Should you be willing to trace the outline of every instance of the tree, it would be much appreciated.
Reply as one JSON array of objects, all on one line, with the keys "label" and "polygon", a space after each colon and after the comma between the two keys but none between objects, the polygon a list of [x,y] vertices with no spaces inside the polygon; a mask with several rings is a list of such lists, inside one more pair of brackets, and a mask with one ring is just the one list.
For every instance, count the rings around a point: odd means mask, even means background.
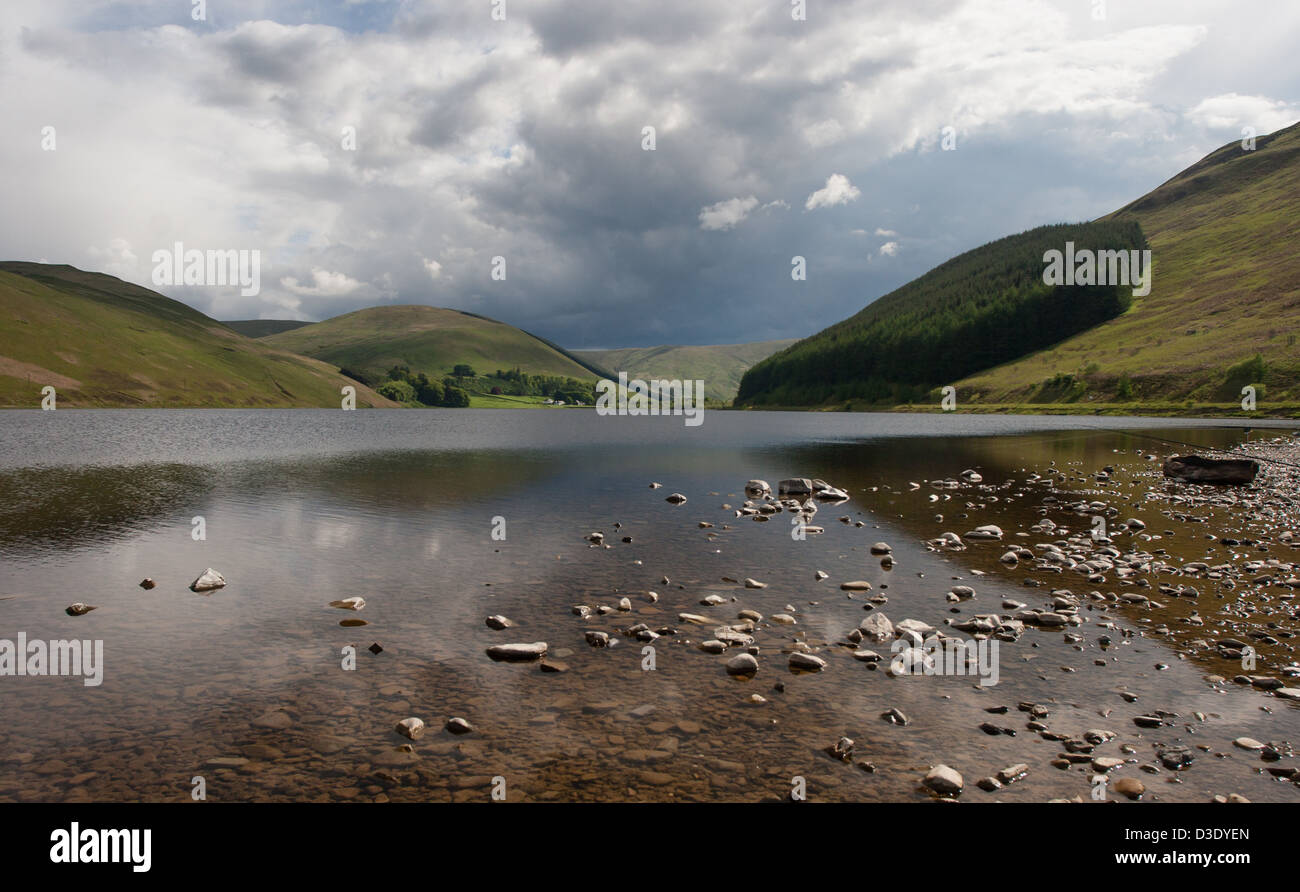
[{"label": "tree", "polygon": [[477,376],[471,365],[466,364],[458,364],[453,367],[452,375],[459,380],[468,377],[472,378]]},{"label": "tree", "polygon": [[468,392],[458,387],[453,386],[445,388],[444,400],[442,405],[446,407],[459,408],[467,408],[470,404],[470,396]]},{"label": "tree", "polygon": [[377,392],[381,395],[396,402],[405,404],[415,401],[416,397],[414,388],[407,381],[391,380],[378,385]]}]

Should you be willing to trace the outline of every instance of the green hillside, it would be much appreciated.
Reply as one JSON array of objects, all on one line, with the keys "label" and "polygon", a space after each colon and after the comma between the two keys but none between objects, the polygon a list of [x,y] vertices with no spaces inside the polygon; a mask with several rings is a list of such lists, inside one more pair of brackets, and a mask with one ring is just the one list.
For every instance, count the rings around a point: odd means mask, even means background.
[{"label": "green hillside", "polygon": [[128,406],[133,407],[240,407],[339,406],[342,386],[357,385],[357,406],[390,406],[394,404],[343,376],[330,366],[245,337],[180,302],[107,275],[81,271],[70,266],[5,261],[0,264],[0,406],[34,408],[40,404],[42,387],[55,386],[58,407]]},{"label": "green hillside", "polygon": [[260,338],[305,326],[313,323],[297,320],[260,319],[256,320],[245,320],[223,321],[222,324],[243,335],[250,338]]},{"label": "green hillside", "polygon": [[457,364],[470,365],[481,375],[500,369],[519,369],[527,374],[570,377],[589,382],[603,376],[593,363],[583,361],[544,340],[501,322],[456,310],[415,305],[368,308],[261,339],[264,343],[322,360],[360,375],[366,381],[381,382],[393,366],[405,366],[434,378],[451,374]]},{"label": "green hillside", "polygon": [[795,343],[796,339],[781,340],[725,345],[691,346],[664,346],[602,350],[578,350],[573,352],[615,372],[626,371],[630,377],[704,380],[707,400],[729,402],[735,397],[741,378],[746,370],[768,356]]},{"label": "green hillside", "polygon": [[1300,348],[1296,344],[1295,320],[1300,317],[1300,137],[1300,124],[1257,140],[1255,151],[1244,151],[1238,141],[1228,144],[1106,219],[1139,221],[1153,251],[1155,271],[1151,295],[1136,299],[1130,311],[1041,352],[955,382],[964,405],[1030,408],[1046,401],[1088,411],[1167,406],[1210,412],[1215,405],[1239,413],[1242,385],[1258,383],[1260,411],[1293,413],[1300,400]]},{"label": "green hillside", "polygon": [[1045,285],[1043,255],[1050,250],[1064,251],[1067,241],[1089,251],[1144,249],[1143,230],[1134,220],[1048,225],[995,241],[954,258],[870,304],[859,313],[758,363],[742,376],[736,405],[755,406],[823,405],[854,400],[887,405],[921,399],[938,386],[1042,348],[1124,313],[1132,300],[1132,287],[1109,285]]}]

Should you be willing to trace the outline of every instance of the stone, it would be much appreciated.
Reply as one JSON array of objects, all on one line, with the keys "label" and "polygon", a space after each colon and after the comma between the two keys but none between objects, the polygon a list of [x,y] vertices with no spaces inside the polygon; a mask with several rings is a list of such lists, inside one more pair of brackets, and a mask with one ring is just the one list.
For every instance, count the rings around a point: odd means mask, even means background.
[{"label": "stone", "polygon": [[941,764],[932,768],[923,780],[923,784],[932,791],[945,796],[951,796],[961,794],[964,784],[962,776],[956,771],[947,765]]},{"label": "stone", "polygon": [[507,618],[501,615],[493,615],[487,617],[485,621],[488,627],[495,630],[501,630],[513,627],[514,623]]},{"label": "stone", "polygon": [[872,589],[872,583],[862,580],[845,582],[841,584],[840,588],[845,591],[868,591]]},{"label": "stone", "polygon": [[891,641],[896,637],[894,627],[892,623],[884,613],[872,613],[861,621],[859,628],[864,639],[877,643],[885,643]]},{"label": "stone", "polygon": [[1226,485],[1246,485],[1252,483],[1259,471],[1259,464],[1251,460],[1224,460],[1212,459],[1194,455],[1170,457],[1163,464],[1162,471],[1164,476],[1185,482]]},{"label": "stone", "polygon": [[778,496],[795,496],[810,495],[814,492],[812,481],[807,478],[790,478],[779,482],[778,487]]},{"label": "stone", "polygon": [[531,643],[518,643],[495,645],[486,649],[487,655],[495,661],[520,662],[533,661],[542,658],[547,652],[548,646],[546,642],[535,642]]},{"label": "stone", "polygon": [[675,505],[679,505],[684,503],[687,501],[687,497],[679,493],[673,493],[664,500]]},{"label": "stone", "polygon": [[1112,788],[1115,792],[1131,800],[1137,800],[1145,793],[1145,786],[1139,779],[1126,777],[1115,781]]},{"label": "stone", "polygon": [[826,662],[821,658],[811,654],[799,653],[794,653],[790,655],[788,664],[791,671],[806,672],[820,672],[827,666]]},{"label": "stone", "polygon": [[757,659],[752,655],[745,652],[732,657],[724,664],[728,675],[750,677],[757,673],[759,667]]},{"label": "stone", "polygon": [[419,717],[409,717],[396,723],[394,730],[399,734],[413,740],[418,738],[425,732],[425,724]]},{"label": "stone", "polygon": [[358,611],[364,608],[366,603],[363,597],[353,597],[333,601],[328,605],[334,608]]},{"label": "stone", "polygon": [[882,542],[875,542],[870,548],[870,553],[877,556],[890,554],[892,552],[892,548],[888,543]]},{"label": "stone", "polygon": [[447,722],[445,726],[446,730],[453,734],[460,735],[471,733],[474,729],[470,722],[463,718],[459,717],[452,717]]},{"label": "stone", "polygon": [[190,589],[195,592],[209,591],[224,587],[227,583],[225,578],[219,572],[214,569],[209,567],[204,570],[195,581],[191,583]]},{"label": "stone", "polygon": [[64,609],[69,616],[82,616],[98,608],[92,605],[88,605],[82,602],[75,602]]}]

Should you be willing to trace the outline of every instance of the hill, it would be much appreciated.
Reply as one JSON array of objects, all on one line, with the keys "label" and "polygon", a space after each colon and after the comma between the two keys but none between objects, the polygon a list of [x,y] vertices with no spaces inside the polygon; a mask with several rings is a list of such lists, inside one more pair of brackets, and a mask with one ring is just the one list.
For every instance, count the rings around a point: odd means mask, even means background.
[{"label": "hill", "polygon": [[589,381],[606,375],[594,363],[582,360],[547,341],[496,320],[462,311],[419,305],[402,305],[367,308],[263,338],[263,342],[347,368],[379,382],[394,365],[405,365],[431,375],[449,375],[458,364],[470,365],[477,371],[518,368],[529,374],[567,376]]},{"label": "hill", "polygon": [[256,320],[245,320],[223,321],[222,324],[235,331],[249,338],[260,338],[305,326],[313,323],[297,320],[260,319]]},{"label": "hill", "polygon": [[1145,239],[1137,221],[1122,220],[1045,226],[994,241],[952,259],[872,303],[857,314],[763,360],[744,374],[737,394],[736,405],[765,406],[823,405],[854,400],[887,405],[924,399],[934,388],[1050,345],[1122,314],[1132,301],[1133,287],[1113,284],[1045,284],[1043,256],[1050,250],[1065,251],[1068,243],[1092,251],[1145,249]]},{"label": "hill", "polygon": [[573,352],[615,372],[626,371],[630,377],[643,378],[692,379],[705,381],[706,398],[730,403],[735,397],[741,377],[747,369],[768,356],[795,343],[796,339],[781,340],[725,345],[691,346],[664,346],[602,350],[577,350]]},{"label": "hill", "polygon": [[[44,385],[56,387],[58,407],[128,406],[133,407],[241,407],[340,406],[340,388],[353,383],[330,366],[245,337],[184,304],[112,276],[78,270],[70,266],[7,261],[0,264],[0,406],[36,408]],[[357,386],[357,406],[389,406],[394,404],[363,386]]]},{"label": "hill", "polygon": [[1258,139],[1254,151],[1244,151],[1239,141],[1226,145],[1105,219],[1139,222],[1152,248],[1155,271],[1150,296],[1136,299],[1128,312],[1038,353],[955,382],[964,405],[1026,407],[1045,402],[1064,403],[1080,410],[1171,407],[1208,412],[1214,405],[1239,413],[1242,386],[1257,384],[1261,412],[1291,412],[1300,400],[1300,357],[1294,325],[1300,311],[1300,123]]}]

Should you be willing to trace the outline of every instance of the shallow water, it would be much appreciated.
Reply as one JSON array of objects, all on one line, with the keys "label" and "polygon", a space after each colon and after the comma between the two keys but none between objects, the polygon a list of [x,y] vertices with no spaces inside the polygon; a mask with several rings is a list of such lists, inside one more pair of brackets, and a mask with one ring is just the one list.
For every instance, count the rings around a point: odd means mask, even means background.
[{"label": "shallow water", "polygon": [[[75,678],[0,677],[0,799],[187,800],[199,775],[210,799],[486,799],[502,777],[508,800],[757,800],[789,797],[794,777],[804,777],[811,800],[912,800],[927,796],[916,782],[939,761],[963,772],[972,801],[1089,797],[1091,772],[1049,767],[1061,746],[1027,730],[1019,702],[1048,704],[1051,728],[1074,734],[1099,726],[1121,735],[1096,753],[1115,756],[1126,742],[1148,763],[1153,743],[1211,744],[1186,772],[1144,774],[1136,763],[1115,772],[1144,778],[1150,798],[1199,800],[1236,791],[1257,800],[1296,798],[1296,786],[1263,775],[1258,757],[1231,747],[1238,735],[1276,742],[1295,735],[1300,712],[1277,697],[1205,679],[1235,672],[1208,659],[1181,660],[1175,642],[1121,635],[1104,651],[1090,625],[1078,646],[1058,631],[1034,630],[1001,646],[1000,684],[978,689],[969,677],[888,678],[834,645],[867,614],[839,582],[868,579],[891,619],[942,620],[999,610],[1005,596],[1038,606],[1049,597],[1000,565],[997,543],[950,555],[926,550],[925,539],[989,522],[1022,532],[1038,518],[1039,496],[1020,481],[1051,464],[1149,473],[1144,453],[1173,449],[1151,436],[1215,447],[1240,442],[1241,428],[1188,420],[710,412],[696,429],[675,418],[603,418],[586,411],[78,411],[0,412],[0,638],[104,640],[104,683],[88,688]],[[817,515],[826,533],[795,542],[787,514],[763,524],[732,516],[748,478],[821,477],[850,492],[852,501]],[[791,605],[797,625],[760,624],[760,674],[746,683],[726,676],[722,658],[695,648],[713,629],[679,623],[679,612],[702,613],[728,624],[747,606],[769,617]],[[961,490],[939,509],[906,484],[954,476],[975,467],[989,483],[1016,480],[994,503]],[[588,648],[583,630],[624,628],[638,621],[679,630],[654,642],[655,669],[645,670],[642,645],[628,637],[609,650]],[[488,660],[488,645],[545,640],[567,673]],[[791,675],[782,652],[799,641],[817,649],[830,665],[817,675]],[[989,795],[972,782],[1018,761],[1031,765],[1026,779]],[[875,773],[821,752],[846,734]],[[430,727],[405,753],[393,723],[414,714]],[[1157,708],[1179,713],[1173,727],[1143,732],[1131,718]],[[227,576],[227,588],[197,595],[186,587],[209,565]],[[581,620],[570,606],[614,604],[628,595],[634,610]],[[1161,543],[1190,560],[1205,550],[1182,528]],[[953,612],[943,595],[958,576],[979,594]],[[886,572],[867,550],[878,539],[892,544],[897,565]],[[368,603],[359,614],[329,608],[329,601],[360,594]],[[1170,522],[1143,504],[1131,510],[1159,534]],[[450,715],[469,719],[476,731],[456,737],[441,728]],[[1110,610],[1120,628],[1139,629],[1151,616]],[[988,719],[1018,732],[990,738],[977,729]],[[483,617],[506,614],[517,628],[493,632]],[[910,715],[906,728],[879,719],[892,706]],[[760,578],[768,588],[748,591],[722,579]],[[98,606],[81,618],[63,613],[74,600]],[[1285,645],[1262,657],[1280,666],[1294,658]],[[585,534],[602,529],[611,548],[590,548]],[[342,669],[344,646],[356,645],[356,670]],[[736,599],[714,608],[698,603],[711,592]],[[229,768],[204,764],[217,756],[248,760]],[[206,540],[192,539],[194,517],[205,522]],[[681,507],[663,501],[673,491],[689,496]]]}]

